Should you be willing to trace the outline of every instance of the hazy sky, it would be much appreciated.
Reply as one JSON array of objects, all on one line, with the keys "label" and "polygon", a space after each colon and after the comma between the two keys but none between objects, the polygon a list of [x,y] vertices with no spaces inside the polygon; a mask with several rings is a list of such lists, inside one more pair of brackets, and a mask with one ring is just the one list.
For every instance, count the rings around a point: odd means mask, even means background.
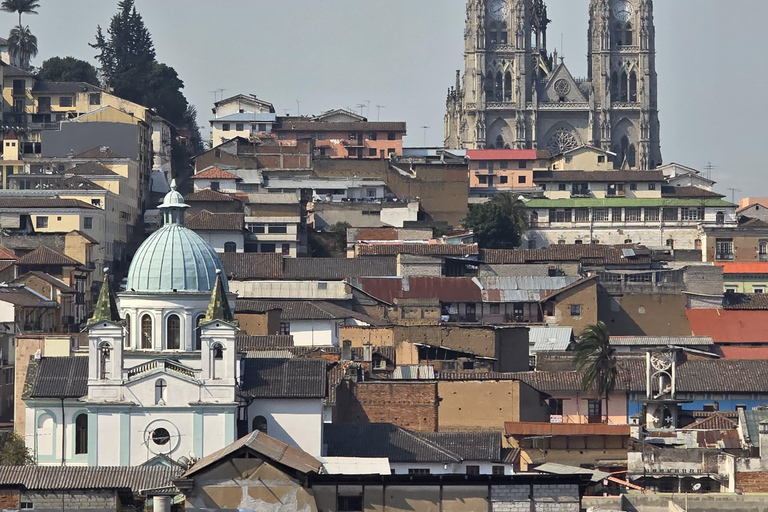
[{"label": "hazy sky", "polygon": [[[407,121],[409,134],[405,144],[422,146],[427,125],[427,145],[442,144],[446,90],[454,83],[455,69],[463,68],[462,51],[466,0],[218,0],[135,0],[153,37],[159,60],[174,67],[186,84],[185,95],[198,108],[200,125],[207,125],[216,89],[226,89],[223,94],[254,93],[275,105],[278,114],[297,114],[297,99],[303,114],[370,103],[370,120],[378,119],[377,105],[384,105],[380,120]],[[662,150],[665,162],[674,161],[701,169],[711,160],[719,190],[730,198],[729,186],[741,189],[736,195],[768,196],[763,149],[768,146],[768,60],[764,24],[768,9],[766,0],[659,0],[655,1]],[[32,63],[38,65],[49,56],[73,56],[94,62],[95,51],[86,44],[92,42],[97,24],[107,26],[118,0],[42,0],[40,14],[24,17],[39,40],[40,55]],[[547,0],[552,23],[549,34],[550,45],[559,47],[562,35],[566,63],[574,76],[586,75],[586,38],[589,0]],[[15,16],[3,13],[0,18],[7,28],[14,24]]]}]

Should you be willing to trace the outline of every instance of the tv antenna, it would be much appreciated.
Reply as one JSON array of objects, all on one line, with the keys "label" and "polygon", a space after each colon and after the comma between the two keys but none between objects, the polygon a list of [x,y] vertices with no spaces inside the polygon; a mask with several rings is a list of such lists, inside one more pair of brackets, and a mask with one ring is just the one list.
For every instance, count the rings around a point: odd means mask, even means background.
[{"label": "tv antenna", "polygon": [[386,106],[380,105],[376,105],[377,111],[378,109],[378,114],[377,121],[381,121],[380,120],[381,109],[386,108]]},{"label": "tv antenna", "polygon": [[354,106],[359,109],[360,109],[360,115],[362,118],[363,114],[363,110],[365,106],[365,104],[361,103]]},{"label": "tv antenna", "polygon": [[367,117],[370,117],[370,106],[371,100],[365,100],[366,102],[366,113]]},{"label": "tv antenna", "polygon": [[710,162],[708,162],[706,166],[703,168],[707,171],[706,178],[711,180],[712,172],[716,167]]},{"label": "tv antenna", "polygon": [[425,125],[421,127],[424,131],[424,146],[425,148],[427,144],[426,141],[427,135],[427,131],[430,127]]},{"label": "tv antenna", "polygon": [[736,204],[735,203],[735,192],[739,191],[740,193],[741,189],[733,188],[727,188],[727,190],[731,191],[732,197],[732,203]]}]

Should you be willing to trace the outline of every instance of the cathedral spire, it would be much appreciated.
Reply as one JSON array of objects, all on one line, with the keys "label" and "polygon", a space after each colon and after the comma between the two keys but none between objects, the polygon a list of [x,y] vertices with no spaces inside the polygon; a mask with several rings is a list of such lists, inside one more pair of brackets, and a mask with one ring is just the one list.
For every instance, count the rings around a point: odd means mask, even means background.
[{"label": "cathedral spire", "polygon": [[104,277],[98,298],[94,310],[92,317],[88,320],[87,325],[91,325],[103,321],[117,322],[121,320],[112,289],[109,280],[108,268],[104,268]]},{"label": "cathedral spire", "polygon": [[212,292],[210,301],[207,310],[206,315],[202,322],[203,324],[217,320],[234,323],[235,319],[233,315],[225,292],[220,269],[216,270],[217,277],[215,285]]}]

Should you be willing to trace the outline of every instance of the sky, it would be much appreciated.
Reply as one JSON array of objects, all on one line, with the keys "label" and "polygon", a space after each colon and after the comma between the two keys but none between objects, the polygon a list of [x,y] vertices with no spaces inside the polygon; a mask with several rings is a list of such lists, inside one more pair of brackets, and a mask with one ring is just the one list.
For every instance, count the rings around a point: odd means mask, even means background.
[{"label": "sky", "polygon": [[[218,0],[136,0],[136,5],[153,37],[158,60],[175,68],[186,85],[184,93],[199,112],[199,125],[207,127],[214,99],[241,93],[253,93],[274,104],[278,115],[315,114],[333,108],[351,108],[373,120],[408,122],[407,146],[442,145],[446,92],[455,81],[455,70],[463,68],[463,35],[466,0]],[[665,163],[676,162],[702,170],[711,162],[718,190],[728,197],[768,196],[763,145],[768,145],[768,59],[764,25],[768,4],[765,0],[656,0],[655,9],[662,150]],[[38,38],[40,52],[33,66],[52,56],[72,56],[96,63],[91,43],[98,24],[107,27],[118,0],[42,0],[39,14],[25,16],[24,21]],[[574,76],[586,76],[588,0],[546,0],[552,22],[549,33],[550,51],[556,46]],[[9,29],[16,21],[15,15],[2,13],[0,20]]]}]

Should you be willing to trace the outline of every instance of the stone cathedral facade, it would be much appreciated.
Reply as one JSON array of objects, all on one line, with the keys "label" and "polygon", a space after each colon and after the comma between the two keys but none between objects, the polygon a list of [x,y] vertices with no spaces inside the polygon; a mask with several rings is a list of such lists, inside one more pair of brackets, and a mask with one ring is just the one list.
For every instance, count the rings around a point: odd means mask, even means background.
[{"label": "stone cathedral facade", "polygon": [[457,72],[456,85],[449,90],[445,123],[446,147],[453,149],[533,149],[548,150],[555,154],[583,145],[592,146],[615,153],[614,166],[618,168],[653,169],[661,164],[655,59],[655,33],[652,0],[590,0],[588,75],[585,79],[573,77],[561,57],[547,50],[547,27],[550,22],[544,0],[467,0],[464,73]]}]

